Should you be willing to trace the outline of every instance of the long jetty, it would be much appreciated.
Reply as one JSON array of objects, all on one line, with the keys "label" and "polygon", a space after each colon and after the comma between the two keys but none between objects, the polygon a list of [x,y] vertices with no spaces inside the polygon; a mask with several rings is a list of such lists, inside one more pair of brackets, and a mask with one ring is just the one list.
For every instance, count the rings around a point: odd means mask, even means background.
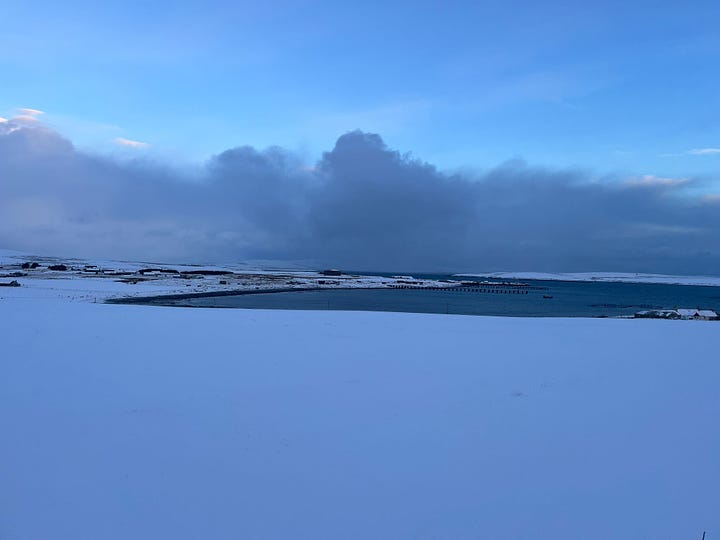
[{"label": "long jetty", "polygon": [[515,283],[501,282],[497,283],[487,282],[462,285],[464,284],[446,286],[427,286],[420,284],[395,284],[389,285],[389,288],[396,289],[435,290],[439,290],[455,292],[471,292],[489,294],[529,294],[529,291],[544,290],[548,289],[545,287],[532,286],[524,283]]}]

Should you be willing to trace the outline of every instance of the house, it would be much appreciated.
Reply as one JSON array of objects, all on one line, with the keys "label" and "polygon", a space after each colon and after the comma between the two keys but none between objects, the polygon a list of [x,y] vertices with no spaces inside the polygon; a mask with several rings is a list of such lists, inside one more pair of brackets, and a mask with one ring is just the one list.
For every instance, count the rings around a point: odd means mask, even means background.
[{"label": "house", "polygon": [[703,320],[720,320],[720,316],[713,310],[701,310],[697,310],[697,314],[696,318]]},{"label": "house", "polygon": [[681,308],[676,310],[682,319],[707,320],[719,320],[720,316],[714,310],[704,309],[691,309]]}]

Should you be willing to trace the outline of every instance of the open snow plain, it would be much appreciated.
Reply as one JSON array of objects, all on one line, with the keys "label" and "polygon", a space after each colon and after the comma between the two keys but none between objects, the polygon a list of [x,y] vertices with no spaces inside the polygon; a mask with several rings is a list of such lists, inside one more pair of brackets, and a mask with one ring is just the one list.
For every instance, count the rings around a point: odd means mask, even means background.
[{"label": "open snow plain", "polygon": [[72,280],[56,280],[38,292],[29,286],[0,291],[0,536],[1,540],[367,539],[679,539],[720,538],[720,354],[720,327],[713,322],[598,319],[530,319],[388,313],[171,308],[90,303],[92,295],[60,290]]}]

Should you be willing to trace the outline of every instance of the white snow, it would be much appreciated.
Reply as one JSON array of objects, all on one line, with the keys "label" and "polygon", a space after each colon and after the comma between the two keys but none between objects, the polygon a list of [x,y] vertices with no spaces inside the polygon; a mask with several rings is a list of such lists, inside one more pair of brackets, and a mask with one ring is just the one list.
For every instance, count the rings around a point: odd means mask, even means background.
[{"label": "white snow", "polygon": [[669,284],[715,286],[720,286],[720,276],[682,276],[655,274],[595,272],[585,273],[553,273],[531,272],[489,272],[483,273],[455,274],[458,277],[476,277],[506,279],[527,279],[557,281],[590,281]]},{"label": "white snow", "polygon": [[[117,297],[142,297],[156,295],[285,289],[389,288],[397,283],[397,279],[375,276],[355,275],[325,276],[317,272],[305,271],[289,271],[254,269],[245,264],[233,265],[168,265],[159,263],[72,259],[53,257],[44,257],[6,250],[0,250],[0,282],[17,281],[23,287],[19,289],[0,287],[0,298],[50,297],[60,297],[95,302]],[[173,270],[179,272],[191,272],[201,270],[226,271],[230,275],[187,275],[158,272],[139,273],[149,269]],[[452,283],[419,279],[414,281],[416,287],[450,287]],[[20,267],[25,262],[41,262],[41,268],[24,270]],[[48,266],[62,264],[68,267],[68,271],[51,271]],[[94,268],[89,272],[84,269],[90,264]],[[115,275],[121,271],[128,275]],[[20,277],[14,276],[18,272],[22,273]]]},{"label": "white snow", "polygon": [[0,292],[0,538],[4,540],[311,539],[596,539],[681,538],[720,537],[718,490],[720,483],[720,395],[719,328],[716,323],[650,320],[503,318],[388,313],[165,308],[72,302],[69,278]]}]

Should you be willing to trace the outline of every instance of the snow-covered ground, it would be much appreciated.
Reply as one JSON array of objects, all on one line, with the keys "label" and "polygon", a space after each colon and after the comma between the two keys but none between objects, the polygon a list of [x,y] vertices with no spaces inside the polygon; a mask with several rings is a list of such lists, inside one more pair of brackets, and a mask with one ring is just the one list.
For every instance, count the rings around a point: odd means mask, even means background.
[{"label": "snow-covered ground", "polygon": [[[284,271],[253,268],[245,264],[231,265],[181,265],[100,260],[87,260],[37,256],[8,250],[0,250],[0,284],[16,280],[23,290],[0,286],[0,298],[28,297],[62,297],[96,302],[114,298],[143,297],[156,295],[197,294],[239,291],[258,291],[282,289],[335,288],[382,288],[391,287],[404,280],[374,276],[354,275],[326,276],[314,271]],[[411,278],[416,287],[449,287],[451,283]],[[23,263],[39,263],[39,268],[22,268]],[[49,269],[56,265],[63,265],[68,268],[62,271]],[[218,272],[218,275],[201,275],[200,271]]]},{"label": "snow-covered ground", "polygon": [[90,303],[84,277],[78,293],[70,279],[49,280],[42,286],[0,290],[0,536],[1,540],[314,539],[679,539],[720,538],[720,429],[716,426],[720,413],[720,333],[715,323],[649,320],[505,318],[390,313],[171,308]]},{"label": "snow-covered ground", "polygon": [[720,277],[714,276],[680,276],[656,274],[596,272],[584,273],[553,273],[531,272],[487,272],[489,273],[463,274],[457,274],[456,277],[476,277],[506,279],[526,279],[556,281],[594,281],[640,283],[674,284],[685,285],[720,286]]}]

